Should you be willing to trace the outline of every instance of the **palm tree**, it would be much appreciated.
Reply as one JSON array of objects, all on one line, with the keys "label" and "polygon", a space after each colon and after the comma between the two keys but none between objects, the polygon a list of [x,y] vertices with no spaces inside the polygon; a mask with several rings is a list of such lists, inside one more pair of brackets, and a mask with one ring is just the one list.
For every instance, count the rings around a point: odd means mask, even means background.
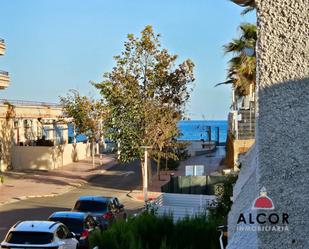
[{"label": "palm tree", "polygon": [[242,15],[243,15],[255,9],[256,7],[255,0],[229,0],[236,4],[240,5],[241,6],[246,8],[242,11]]},{"label": "palm tree", "polygon": [[234,89],[237,96],[244,96],[249,95],[250,91],[254,91],[256,83],[256,64],[255,47],[257,38],[256,27],[254,24],[245,23],[240,25],[241,34],[238,39],[234,39],[229,43],[224,46],[225,53],[228,54],[232,53],[235,56],[229,61],[229,65],[227,77],[227,81],[220,83],[216,85],[227,84],[233,84]]}]

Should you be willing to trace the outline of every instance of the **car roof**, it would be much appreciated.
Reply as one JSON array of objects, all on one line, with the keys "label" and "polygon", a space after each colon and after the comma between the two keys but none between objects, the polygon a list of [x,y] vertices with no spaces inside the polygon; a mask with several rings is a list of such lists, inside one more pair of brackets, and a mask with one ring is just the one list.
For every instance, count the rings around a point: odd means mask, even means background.
[{"label": "car roof", "polygon": [[49,218],[69,218],[83,220],[88,216],[89,216],[89,214],[81,212],[64,211],[60,211],[62,212],[56,212],[52,214]]},{"label": "car roof", "polygon": [[94,201],[103,202],[107,202],[113,199],[113,197],[109,197],[97,196],[80,196],[78,200],[79,201]]},{"label": "car roof", "polygon": [[11,230],[12,231],[17,231],[36,232],[47,232],[52,233],[63,223],[52,221],[21,221],[23,222],[19,222],[15,225],[13,227]]}]

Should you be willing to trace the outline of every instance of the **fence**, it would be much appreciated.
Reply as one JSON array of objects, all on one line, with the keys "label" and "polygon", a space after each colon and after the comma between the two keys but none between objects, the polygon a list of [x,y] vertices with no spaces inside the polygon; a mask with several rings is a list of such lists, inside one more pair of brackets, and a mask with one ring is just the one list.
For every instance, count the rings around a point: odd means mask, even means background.
[{"label": "fence", "polygon": [[[13,105],[24,106],[42,106],[53,107],[57,107],[61,108],[61,105],[56,103],[41,102],[37,101],[30,101],[20,100],[16,100],[0,99],[0,104],[4,104],[8,103]],[[1,72],[9,74],[7,72],[1,71],[0,72],[1,75]]]},{"label": "fence", "polygon": [[234,134],[236,139],[239,140],[254,139],[255,137],[255,126],[256,122],[255,115],[255,111],[254,109],[250,109],[248,110],[242,110],[234,111],[229,114],[229,130]]},{"label": "fence", "polygon": [[171,177],[171,180],[166,184],[161,187],[161,191],[167,193],[175,193],[192,194],[196,194],[215,195],[217,194],[222,190],[222,186],[225,180],[226,180],[226,176],[177,176],[175,177]]},{"label": "fence", "polygon": [[200,214],[204,214],[207,215],[207,209],[213,206],[215,201],[216,197],[214,196],[183,194],[179,194],[163,193],[153,202],[153,206],[156,211],[157,215],[163,216],[164,215],[172,215],[175,222],[176,220],[182,219],[186,217],[193,217]]}]

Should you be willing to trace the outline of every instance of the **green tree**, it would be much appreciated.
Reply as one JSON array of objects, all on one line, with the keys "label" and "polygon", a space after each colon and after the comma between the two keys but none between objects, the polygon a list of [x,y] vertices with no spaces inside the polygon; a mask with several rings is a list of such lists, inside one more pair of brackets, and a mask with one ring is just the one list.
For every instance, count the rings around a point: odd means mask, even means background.
[{"label": "green tree", "polygon": [[[63,108],[64,112],[67,117],[72,118],[72,122],[78,134],[85,134],[92,143],[92,150],[93,166],[94,164],[94,148],[96,139],[103,139],[103,135],[102,124],[105,115],[105,111],[102,102],[89,97],[80,95],[78,91],[74,90],[70,90],[67,96],[60,97],[60,102]],[[75,140],[76,134],[74,134],[74,144]]]},{"label": "green tree", "polygon": [[177,133],[177,122],[184,113],[185,104],[189,97],[190,89],[190,83],[194,80],[193,73],[194,63],[190,60],[186,60],[177,67],[174,66],[177,59],[177,55],[170,55],[166,49],[162,49],[159,39],[161,35],[155,34],[151,26],[146,26],[142,31],[140,37],[136,37],[132,34],[127,35],[127,40],[124,44],[124,51],[119,55],[114,57],[116,64],[112,71],[104,74],[104,81],[94,85],[99,89],[107,109],[107,115],[105,123],[106,130],[109,130],[109,137],[120,145],[120,151],[119,160],[123,162],[127,162],[137,159],[141,159],[143,170],[143,150],[140,146],[151,146],[156,149],[166,146]]}]

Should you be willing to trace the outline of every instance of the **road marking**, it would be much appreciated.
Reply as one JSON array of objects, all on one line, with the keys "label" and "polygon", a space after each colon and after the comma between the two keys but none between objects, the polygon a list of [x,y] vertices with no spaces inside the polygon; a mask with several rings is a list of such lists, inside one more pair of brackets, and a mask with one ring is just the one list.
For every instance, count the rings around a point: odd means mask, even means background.
[{"label": "road marking", "polygon": [[133,171],[121,172],[123,171],[108,171],[110,172],[105,172],[103,173],[102,171],[103,176],[104,175],[117,176],[124,176],[126,177],[132,174],[135,174],[135,172]]},{"label": "road marking", "polygon": [[126,177],[132,174],[136,174],[135,173],[134,171],[129,171],[127,172],[122,173],[119,175],[124,175]]}]

